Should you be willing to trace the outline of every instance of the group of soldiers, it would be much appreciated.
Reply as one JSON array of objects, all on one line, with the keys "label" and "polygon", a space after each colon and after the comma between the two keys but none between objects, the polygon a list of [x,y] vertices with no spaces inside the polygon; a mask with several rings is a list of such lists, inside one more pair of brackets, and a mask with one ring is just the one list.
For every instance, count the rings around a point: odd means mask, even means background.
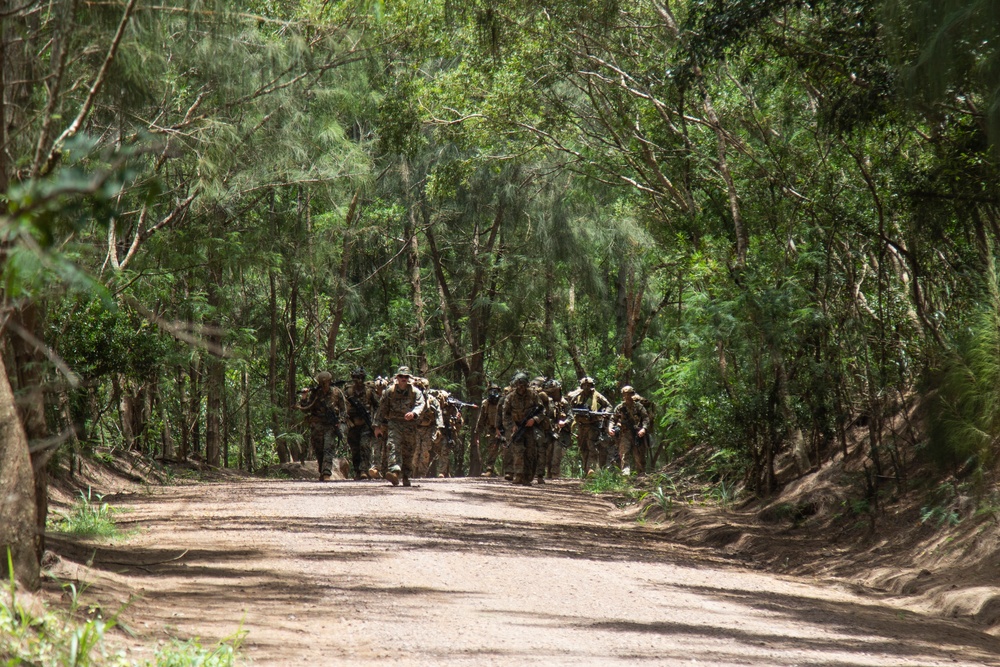
[{"label": "group of soldiers", "polygon": [[[328,371],[318,374],[316,387],[304,391],[296,408],[305,411],[310,428],[310,444],[316,456],[322,481],[332,479],[333,465],[341,443],[346,441],[354,480],[383,478],[394,485],[410,486],[414,477],[462,475],[465,455],[461,431],[465,423],[462,409],[481,407],[462,402],[445,391],[431,388],[425,378],[415,376],[403,365],[390,380],[368,381],[363,367],[351,371],[351,381],[339,388]],[[560,477],[563,457],[575,437],[585,475],[612,464],[643,474],[649,451],[650,420],[648,402],[627,385],[620,387],[621,401],[616,407],[596,389],[593,377],[583,377],[578,388],[564,395],[560,381],[541,377],[530,379],[525,372],[516,373],[507,387],[489,385],[472,436],[472,459],[481,461],[484,475],[495,476],[499,460],[506,480],[524,485]]]}]

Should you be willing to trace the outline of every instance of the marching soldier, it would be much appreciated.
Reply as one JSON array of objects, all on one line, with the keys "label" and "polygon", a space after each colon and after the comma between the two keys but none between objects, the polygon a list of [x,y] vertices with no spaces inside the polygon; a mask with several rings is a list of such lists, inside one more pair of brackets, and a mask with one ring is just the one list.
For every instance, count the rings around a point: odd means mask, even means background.
[{"label": "marching soldier", "polygon": [[502,415],[505,432],[509,440],[509,447],[512,451],[513,463],[513,483],[517,484],[530,485],[537,462],[537,439],[536,428],[544,415],[544,404],[538,394],[529,387],[529,379],[525,373],[519,372],[514,377],[511,384],[513,388],[504,400]]},{"label": "marching soldier", "polygon": [[352,383],[344,391],[347,407],[347,442],[351,455],[351,461],[355,480],[367,478],[371,467],[372,447],[374,432],[373,417],[377,411],[379,402],[373,387],[366,384],[366,373],[364,368],[358,367],[351,372]]},{"label": "marching soldier", "polygon": [[491,383],[487,390],[487,398],[482,405],[473,436],[473,447],[479,447],[481,452],[484,444],[486,453],[482,460],[484,468],[483,474],[492,477],[495,473],[495,462],[502,446],[502,438],[497,427],[501,395],[501,388]]},{"label": "marching soldier", "polygon": [[635,393],[631,386],[626,385],[621,388],[622,402],[615,407],[608,433],[617,444],[618,453],[623,472],[629,473],[628,463],[630,454],[636,471],[639,475],[645,473],[646,460],[648,453],[648,442],[649,416],[645,407],[638,401],[634,399]]},{"label": "marching soldier", "polygon": [[410,486],[413,458],[417,439],[416,422],[427,406],[423,393],[410,383],[412,376],[408,367],[402,365],[396,372],[393,386],[387,389],[382,397],[376,417],[376,436],[386,433],[390,467],[384,476],[394,486],[398,485],[401,477],[403,486]]},{"label": "marching soldier", "polygon": [[317,386],[313,388],[303,402],[293,408],[305,411],[310,429],[310,443],[316,456],[321,481],[329,481],[332,477],[332,469],[338,442],[344,439],[346,432],[344,418],[347,413],[346,400],[342,391],[332,384],[332,375],[324,370],[316,376]]},{"label": "marching soldier", "polygon": [[609,400],[594,389],[595,383],[592,377],[581,378],[579,388],[570,394],[568,398],[576,430],[577,443],[580,453],[584,475],[592,475],[594,471],[593,466],[604,467],[607,463],[607,451],[601,442],[605,422],[611,411],[612,406]]},{"label": "marching soldier", "polygon": [[571,444],[571,435],[572,415],[568,401],[563,397],[561,384],[558,380],[550,379],[545,384],[545,392],[550,398],[550,410],[549,414],[552,430],[553,442],[547,464],[549,479],[558,479],[561,475],[561,463],[564,454]]}]

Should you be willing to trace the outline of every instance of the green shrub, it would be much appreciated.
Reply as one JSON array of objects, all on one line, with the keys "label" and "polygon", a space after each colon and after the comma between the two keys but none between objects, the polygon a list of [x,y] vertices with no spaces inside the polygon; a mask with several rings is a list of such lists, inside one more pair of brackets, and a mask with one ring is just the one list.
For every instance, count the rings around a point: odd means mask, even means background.
[{"label": "green shrub", "polygon": [[52,523],[51,528],[59,532],[67,533],[83,537],[104,537],[115,538],[121,535],[114,520],[114,514],[120,511],[103,502],[103,495],[94,493],[89,487],[87,492],[79,491],[80,499],[68,512]]}]

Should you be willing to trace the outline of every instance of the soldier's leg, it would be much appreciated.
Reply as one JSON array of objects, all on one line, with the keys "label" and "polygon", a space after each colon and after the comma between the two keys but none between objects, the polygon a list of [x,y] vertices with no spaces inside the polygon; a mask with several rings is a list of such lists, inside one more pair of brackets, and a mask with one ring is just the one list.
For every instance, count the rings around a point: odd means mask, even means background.
[{"label": "soldier's leg", "polygon": [[502,451],[502,466],[505,479],[512,480],[517,471],[513,449],[513,445],[509,445]]},{"label": "soldier's leg", "polygon": [[649,441],[645,437],[636,442],[633,450],[634,458],[634,470],[639,474],[644,474],[646,471],[646,461],[648,453],[647,441]]},{"label": "soldier's leg", "polygon": [[549,471],[552,456],[554,439],[551,431],[545,430],[542,435],[538,457],[538,464],[536,470],[536,476],[541,482]]},{"label": "soldier's leg", "polygon": [[323,469],[323,429],[318,425],[310,426],[310,444],[317,461],[317,472],[322,475]]},{"label": "soldier's leg", "polygon": [[465,456],[465,444],[461,433],[456,432],[454,436],[452,461],[449,467],[449,476],[464,476]]},{"label": "soldier's leg", "polygon": [[539,467],[539,455],[542,449],[541,435],[537,429],[533,428],[531,433],[525,435],[525,453],[524,482],[528,485],[537,474]]},{"label": "soldier's leg", "polygon": [[502,440],[494,434],[489,436],[486,455],[483,461],[484,470],[487,470],[492,473],[495,473],[496,469],[496,464],[502,445]]},{"label": "soldier's leg", "polygon": [[347,432],[347,442],[350,454],[353,476],[355,480],[361,479],[361,475],[364,470],[367,470],[367,466],[363,468],[361,458],[361,432],[367,427],[361,426],[350,426]]},{"label": "soldier's leg", "polygon": [[323,437],[323,462],[322,475],[327,476],[332,475],[332,469],[336,454],[338,443],[338,439],[334,427],[327,427],[323,429],[322,439]]},{"label": "soldier's leg", "polygon": [[401,430],[400,444],[401,474],[402,481],[404,486],[409,486],[413,471],[411,463],[415,452],[417,435],[416,429],[403,426]]},{"label": "soldier's leg", "polygon": [[582,474],[587,475],[592,469],[592,465],[597,462],[593,450],[593,437],[596,433],[595,429],[588,425],[579,425],[577,428],[577,442],[582,464]]},{"label": "soldier's leg", "polygon": [[[512,464],[509,471],[512,472],[512,481],[517,484],[523,483],[524,479],[525,453],[525,446],[526,434],[508,446],[511,453]],[[505,474],[508,469],[505,464]]]},{"label": "soldier's leg", "polygon": [[560,432],[553,442],[551,455],[549,459],[548,477],[551,479],[557,479],[561,477],[561,464],[565,449],[568,445],[568,434]]},{"label": "soldier's leg", "polygon": [[607,467],[609,455],[609,448],[611,444],[604,434],[603,436],[599,430],[595,428],[596,436],[594,441],[595,445],[595,449],[597,456],[598,467],[602,469]]},{"label": "soldier's leg", "polygon": [[367,426],[363,426],[359,439],[359,446],[360,454],[358,471],[364,475],[366,475],[372,464],[372,445],[374,438]]}]

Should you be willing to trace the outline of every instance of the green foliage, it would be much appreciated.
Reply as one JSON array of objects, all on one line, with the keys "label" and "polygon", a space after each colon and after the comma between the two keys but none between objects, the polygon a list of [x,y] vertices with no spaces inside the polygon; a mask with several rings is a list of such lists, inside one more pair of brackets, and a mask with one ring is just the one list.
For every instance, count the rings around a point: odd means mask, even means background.
[{"label": "green foliage", "polygon": [[[71,583],[65,585],[70,604],[66,613],[46,608],[39,613],[35,605],[27,606],[19,600],[12,575],[10,581],[0,593],[0,660],[6,665],[36,665],[40,667],[115,667],[129,665],[145,667],[231,667],[237,664],[239,647],[246,633],[242,630],[212,646],[203,647],[197,639],[186,641],[175,640],[157,648],[153,659],[137,663],[128,659],[124,652],[111,653],[105,642],[108,632],[117,626],[119,612],[107,618],[99,607],[82,608],[82,591]],[[13,569],[8,549],[8,565]]]},{"label": "green foliage", "polygon": [[186,641],[173,640],[168,644],[157,649],[155,659],[144,664],[150,667],[232,667],[240,662],[237,659],[239,647],[246,633],[240,630],[233,637],[225,639],[215,645],[204,647],[197,638]]},{"label": "green foliage", "polygon": [[69,512],[56,521],[52,522],[51,528],[56,531],[63,532],[83,537],[95,537],[116,538],[121,535],[114,520],[114,515],[121,511],[104,502],[102,494],[96,494],[88,487],[87,492],[79,491],[80,500],[74,504]]},{"label": "green foliage", "polygon": [[93,617],[79,622],[73,619],[80,605],[80,591],[72,584],[67,585],[70,602],[69,614],[60,614],[49,610],[39,613],[19,600],[13,577],[13,565],[8,551],[8,564],[11,579],[0,596],[0,658],[8,665],[28,664],[49,667],[88,667],[92,665],[126,665],[123,654],[109,655],[103,644],[106,633],[117,624],[117,615],[104,619],[100,613]]},{"label": "green foliage", "polygon": [[629,476],[623,475],[621,470],[613,466],[611,466],[596,471],[594,476],[586,478],[582,488],[586,491],[593,494],[610,493],[631,493],[634,488]]},{"label": "green foliage", "polygon": [[997,441],[1000,436],[1000,300],[995,299],[989,304],[979,309],[953,351],[946,354],[941,362],[928,373],[926,408],[928,427],[928,444],[925,451],[942,466],[956,467],[971,459],[979,469],[990,469],[997,460]]}]

